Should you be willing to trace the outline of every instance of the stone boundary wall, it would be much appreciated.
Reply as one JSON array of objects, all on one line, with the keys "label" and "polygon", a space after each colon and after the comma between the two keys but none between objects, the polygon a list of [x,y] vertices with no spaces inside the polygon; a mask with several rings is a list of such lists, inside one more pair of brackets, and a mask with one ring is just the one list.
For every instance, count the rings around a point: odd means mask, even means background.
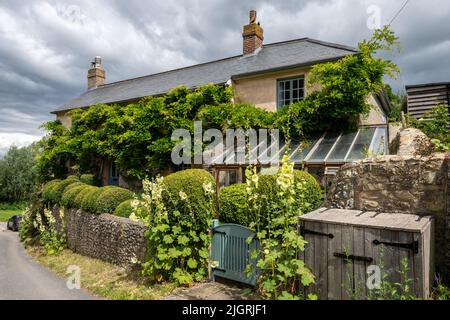
[{"label": "stone boundary wall", "polygon": [[[132,221],[128,219],[107,214],[97,215],[92,214],[76,209],[65,209],[64,215],[64,219],[66,226],[68,248],[73,251],[80,254],[99,259],[121,266],[131,266],[133,257],[140,261],[144,261],[147,249],[147,241],[145,237],[145,232],[147,228],[141,223]],[[57,225],[60,229],[61,223],[59,216],[60,208],[56,205],[52,211],[57,221]]]},{"label": "stone boundary wall", "polygon": [[420,215],[432,215],[435,219],[435,259],[436,271],[445,277],[447,282],[450,282],[450,154],[438,153],[430,156],[385,156],[353,162],[345,165],[340,169],[327,193],[326,206],[335,208],[354,209],[368,211],[399,213],[410,213]]}]

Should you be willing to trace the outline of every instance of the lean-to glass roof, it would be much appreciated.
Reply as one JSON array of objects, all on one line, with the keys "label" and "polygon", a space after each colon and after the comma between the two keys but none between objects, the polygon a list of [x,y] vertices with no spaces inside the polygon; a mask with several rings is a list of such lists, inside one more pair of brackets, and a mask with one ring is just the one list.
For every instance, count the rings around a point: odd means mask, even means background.
[{"label": "lean-to glass roof", "polygon": [[[388,149],[387,127],[365,127],[353,132],[348,132],[334,133],[328,132],[301,143],[292,142],[289,146],[280,141],[278,148],[272,149],[276,142],[266,143],[261,143],[247,152],[246,163],[249,163],[249,155],[252,155],[253,164],[257,163],[261,164],[276,163],[277,159],[280,162],[284,155],[288,155],[291,161],[297,164],[304,163],[307,165],[318,165],[341,164],[363,159],[377,155],[385,155]],[[220,159],[225,159],[229,157],[224,148],[224,154],[217,154],[213,163],[216,165],[231,163],[221,163]]]}]

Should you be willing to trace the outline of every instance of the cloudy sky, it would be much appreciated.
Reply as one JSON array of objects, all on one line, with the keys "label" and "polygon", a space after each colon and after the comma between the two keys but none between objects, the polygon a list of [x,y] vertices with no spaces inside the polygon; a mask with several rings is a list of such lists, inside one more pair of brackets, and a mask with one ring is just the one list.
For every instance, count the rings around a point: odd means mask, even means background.
[{"label": "cloudy sky", "polygon": [[[247,23],[249,9],[258,10],[258,18],[265,31],[265,43],[308,37],[355,46],[361,39],[369,37],[371,33],[369,26],[377,22],[378,12],[381,24],[389,24],[406,0],[271,0],[167,0],[161,1],[145,0],[0,0],[0,154],[13,143],[19,146],[26,145],[42,136],[43,132],[38,127],[44,122],[54,118],[49,112],[86,90],[86,72],[95,55],[102,56],[108,82],[139,76],[239,54],[242,49],[241,27]],[[442,81],[450,81],[450,0],[411,0],[392,25],[403,45],[403,50],[390,56],[403,70],[399,79],[390,82],[397,91],[407,84]]]}]

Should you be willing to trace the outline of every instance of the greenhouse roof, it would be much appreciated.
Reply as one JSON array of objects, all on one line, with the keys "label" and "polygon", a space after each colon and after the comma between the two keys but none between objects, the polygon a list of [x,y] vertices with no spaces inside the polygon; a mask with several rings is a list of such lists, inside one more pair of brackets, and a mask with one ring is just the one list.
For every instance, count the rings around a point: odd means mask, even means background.
[{"label": "greenhouse roof", "polygon": [[[265,142],[260,143],[258,146],[254,147],[242,157],[243,152],[241,149],[241,161],[239,161],[239,150],[228,150],[221,145],[217,146],[220,152],[215,153],[218,155],[212,158],[212,165],[226,165],[235,164],[239,165],[250,164],[275,164],[281,161],[284,155],[288,155],[291,162],[297,164],[304,163],[307,165],[330,165],[334,164],[339,165],[345,163],[363,159],[371,155],[385,155],[388,149],[387,127],[365,127],[352,132],[346,132],[336,133],[328,132],[302,143],[292,143],[288,145],[281,141],[278,148],[274,148],[276,141],[269,145]],[[250,156],[254,160],[250,161]]]}]

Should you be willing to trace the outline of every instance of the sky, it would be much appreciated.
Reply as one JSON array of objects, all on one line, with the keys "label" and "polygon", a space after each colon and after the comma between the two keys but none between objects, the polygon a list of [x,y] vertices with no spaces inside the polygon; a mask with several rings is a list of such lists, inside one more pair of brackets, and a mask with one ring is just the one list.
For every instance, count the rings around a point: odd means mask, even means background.
[{"label": "sky", "polygon": [[[375,26],[388,24],[404,4],[405,0],[284,0],[280,1],[258,0],[126,0],[46,0],[0,0],[0,156],[12,145],[23,146],[41,138],[45,133],[39,126],[55,117],[49,112],[85,91],[87,86],[86,74],[91,62],[97,55],[101,56],[107,73],[107,83],[236,55],[242,52],[242,26],[248,22],[249,9],[258,10],[258,20],[264,29],[265,43],[269,43],[305,37],[354,46],[363,39],[370,37]],[[397,80],[388,80],[395,91],[402,90],[405,85],[431,82],[450,81],[450,0],[410,0],[391,25],[402,44],[402,50],[388,55],[402,70]]]}]

